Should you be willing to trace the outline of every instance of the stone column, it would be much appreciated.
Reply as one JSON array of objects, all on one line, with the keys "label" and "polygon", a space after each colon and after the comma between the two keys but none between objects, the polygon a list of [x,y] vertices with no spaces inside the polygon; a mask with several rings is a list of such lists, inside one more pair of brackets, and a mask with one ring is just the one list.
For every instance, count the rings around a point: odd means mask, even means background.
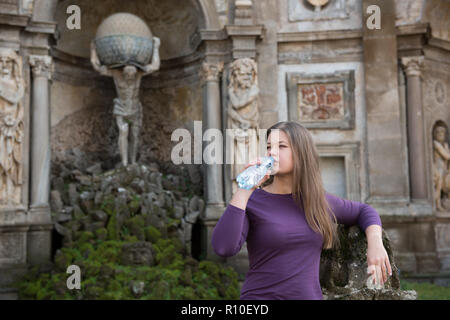
[{"label": "stone column", "polygon": [[50,77],[51,56],[40,56],[34,55],[30,57],[30,64],[32,67],[33,78],[32,85],[32,126],[31,130],[32,134],[31,149],[31,207],[44,207],[48,206],[49,202],[50,174],[50,129],[49,106],[49,86],[48,81]]},{"label": "stone column", "polygon": [[422,108],[422,95],[421,91],[420,68],[423,62],[423,56],[416,56],[412,57],[403,57],[401,60],[407,79],[407,104],[408,140],[410,179],[411,199],[427,199],[425,150],[424,141],[424,124]]},{"label": "stone column", "polygon": [[[199,218],[203,225],[202,238],[202,254],[207,259],[213,259],[217,258],[214,253],[211,246],[211,236],[215,225],[225,210],[225,206],[223,196],[223,175],[222,164],[207,164],[203,162],[205,176],[204,177],[204,196],[206,204],[206,208],[204,214]],[[204,62],[202,66],[203,100],[203,132],[211,128],[216,128],[222,132],[221,106],[220,83],[220,76],[223,70],[223,62],[215,63]]]},{"label": "stone column", "polygon": [[53,227],[51,220],[49,201],[50,181],[50,119],[49,96],[49,81],[51,74],[52,61],[50,56],[31,55],[29,60],[32,68],[33,79],[32,84],[31,123],[31,182],[30,213],[29,217],[30,229],[27,236],[27,242],[28,262],[32,264],[42,264],[49,261],[51,253],[51,231]]}]

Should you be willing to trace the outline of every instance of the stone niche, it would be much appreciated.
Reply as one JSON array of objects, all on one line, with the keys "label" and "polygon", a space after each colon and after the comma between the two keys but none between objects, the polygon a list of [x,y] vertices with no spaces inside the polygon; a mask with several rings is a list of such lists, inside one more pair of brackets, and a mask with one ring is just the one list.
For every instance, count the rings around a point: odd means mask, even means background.
[{"label": "stone niche", "polygon": [[120,159],[117,143],[118,133],[117,125],[112,113],[113,100],[116,96],[114,84],[112,78],[102,77],[95,72],[90,64],[90,42],[95,36],[97,28],[103,19],[114,13],[125,12],[135,14],[144,20],[150,28],[153,34],[161,39],[160,55],[161,59],[161,67],[159,71],[143,78],[141,86],[140,99],[143,105],[143,122],[141,134],[141,143],[138,154],[138,161],[148,163],[152,161],[170,163],[171,149],[177,143],[171,141],[171,133],[177,128],[185,128],[193,132],[193,120],[202,120],[202,103],[201,86],[198,73],[201,61],[198,51],[200,42],[198,30],[204,27],[204,19],[197,1],[184,1],[182,7],[177,0],[162,1],[148,0],[137,0],[130,3],[118,0],[93,1],[83,0],[75,2],[81,9],[81,30],[70,30],[66,27],[67,7],[74,2],[69,0],[58,2],[55,19],[58,25],[58,40],[52,48],[52,53],[55,63],[55,72],[51,89],[51,129],[52,161],[65,160],[65,150],[77,148],[94,156],[103,163],[112,165]]},{"label": "stone niche", "polygon": [[344,143],[332,145],[322,144],[317,144],[317,149],[320,157],[319,160],[319,164],[321,169],[322,177],[326,191],[347,199],[355,201],[361,201],[360,191],[359,187],[360,183],[359,178],[359,152],[360,146],[358,141],[353,143]]}]

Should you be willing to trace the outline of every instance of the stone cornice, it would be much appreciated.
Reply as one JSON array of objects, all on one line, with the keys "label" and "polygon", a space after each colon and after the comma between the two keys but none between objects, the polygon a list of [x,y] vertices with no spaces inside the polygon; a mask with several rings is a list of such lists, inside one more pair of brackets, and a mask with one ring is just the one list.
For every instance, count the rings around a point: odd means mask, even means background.
[{"label": "stone cornice", "polygon": [[199,31],[202,40],[223,40],[227,39],[227,35],[224,29],[216,30],[209,30],[203,29]]},{"label": "stone cornice", "polygon": [[427,34],[429,31],[429,24],[427,23],[422,23],[420,24],[404,25],[396,27],[396,32],[397,36],[407,35],[420,34]]},{"label": "stone cornice", "polygon": [[334,30],[332,31],[318,31],[296,32],[289,32],[277,33],[277,42],[300,42],[309,41],[328,40],[347,39],[362,38],[362,30]]},{"label": "stone cornice", "polygon": [[450,51],[450,41],[448,41],[436,38],[430,38],[428,42],[428,46],[438,48],[446,51]]},{"label": "stone cornice", "polygon": [[226,25],[225,27],[225,31],[228,36],[250,36],[263,38],[264,29],[264,25]]},{"label": "stone cornice", "polygon": [[27,15],[23,15],[11,14],[0,13],[0,25],[2,24],[6,25],[19,26],[26,27],[31,17]]},{"label": "stone cornice", "polygon": [[39,33],[54,34],[56,30],[57,23],[56,22],[44,21],[30,21],[30,22],[26,27],[26,31],[34,33]]},{"label": "stone cornice", "polygon": [[[362,38],[362,30],[357,30],[337,30],[317,31],[295,32],[283,32],[277,33],[277,42],[295,42],[314,41],[327,40],[350,39],[355,39]],[[429,23],[422,23],[420,24],[397,26],[396,29],[396,35],[399,36],[422,35],[427,35],[429,31]]]}]

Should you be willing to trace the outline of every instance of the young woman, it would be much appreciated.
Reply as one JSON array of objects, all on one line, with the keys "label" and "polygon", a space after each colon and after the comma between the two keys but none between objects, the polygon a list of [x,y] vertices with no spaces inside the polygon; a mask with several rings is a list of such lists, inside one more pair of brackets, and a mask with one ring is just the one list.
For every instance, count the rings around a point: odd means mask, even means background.
[{"label": "young woman", "polygon": [[[367,257],[368,273],[383,284],[387,279],[387,272],[392,273],[387,253],[383,246],[381,234],[381,220],[378,214],[371,206],[354,201],[346,200],[325,192],[319,168],[319,157],[311,135],[308,130],[296,122],[289,121],[276,123],[267,132],[267,154],[276,159],[273,169],[251,190],[238,189],[232,197],[224,213],[219,220],[212,234],[212,245],[216,254],[223,257],[229,257],[238,253],[246,240],[250,267],[241,291],[240,299],[309,299],[323,299],[319,278],[320,257],[322,249],[334,248],[337,243],[337,224],[358,225],[366,233],[368,244]],[[259,158],[247,164],[246,168],[261,162]]]}]

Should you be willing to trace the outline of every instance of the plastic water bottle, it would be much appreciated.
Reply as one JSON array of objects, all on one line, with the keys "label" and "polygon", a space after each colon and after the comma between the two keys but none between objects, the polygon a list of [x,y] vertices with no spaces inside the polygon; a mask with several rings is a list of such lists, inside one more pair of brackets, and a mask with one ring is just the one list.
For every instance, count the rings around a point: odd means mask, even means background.
[{"label": "plastic water bottle", "polygon": [[243,189],[248,190],[252,189],[266,174],[268,170],[273,168],[274,161],[274,157],[268,156],[270,157],[262,157],[260,165],[256,164],[248,168],[238,175],[237,179],[238,186]]}]

